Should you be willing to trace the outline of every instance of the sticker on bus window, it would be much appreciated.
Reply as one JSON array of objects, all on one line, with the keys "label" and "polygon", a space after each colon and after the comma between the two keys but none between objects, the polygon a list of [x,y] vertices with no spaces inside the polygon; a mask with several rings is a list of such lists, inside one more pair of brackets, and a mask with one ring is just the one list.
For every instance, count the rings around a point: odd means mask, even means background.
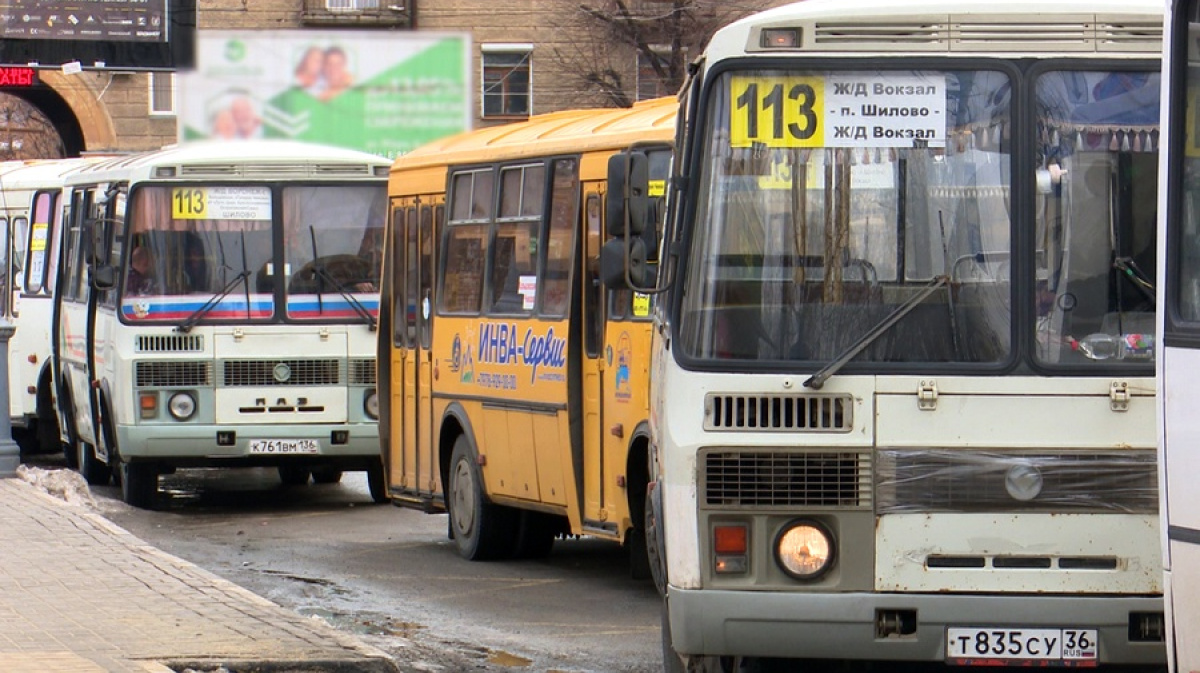
[{"label": "sticker on bus window", "polygon": [[269,221],[271,217],[271,201],[270,188],[266,187],[177,187],[172,189],[172,219],[253,220],[262,220]]},{"label": "sticker on bus window", "polygon": [[633,315],[637,317],[645,317],[649,315],[650,309],[650,297],[648,294],[634,293],[633,297],[632,306]]},{"label": "sticker on bus window", "polygon": [[648,195],[651,197],[660,197],[666,194],[666,180],[650,180],[648,186]]},{"label": "sticker on bus window", "polygon": [[532,275],[523,275],[519,277],[518,288],[518,292],[522,297],[522,306],[523,310],[532,310],[535,305],[537,289],[536,276]]},{"label": "sticker on bus window", "polygon": [[942,146],[946,137],[945,87],[944,76],[915,74],[837,75],[822,76],[733,76],[730,90],[730,146],[737,148],[763,147],[776,148],[912,147],[918,144]]}]

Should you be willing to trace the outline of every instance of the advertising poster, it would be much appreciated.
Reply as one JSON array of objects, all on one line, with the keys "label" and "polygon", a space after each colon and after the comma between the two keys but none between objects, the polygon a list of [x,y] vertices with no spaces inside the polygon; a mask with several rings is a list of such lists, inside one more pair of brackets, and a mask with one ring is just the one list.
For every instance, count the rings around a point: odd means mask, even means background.
[{"label": "advertising poster", "polygon": [[472,119],[468,86],[470,37],[464,34],[342,31],[199,31],[197,39],[196,70],[178,75],[177,104],[181,140],[259,138],[295,139],[356,149],[392,158],[435,139],[470,129]]}]

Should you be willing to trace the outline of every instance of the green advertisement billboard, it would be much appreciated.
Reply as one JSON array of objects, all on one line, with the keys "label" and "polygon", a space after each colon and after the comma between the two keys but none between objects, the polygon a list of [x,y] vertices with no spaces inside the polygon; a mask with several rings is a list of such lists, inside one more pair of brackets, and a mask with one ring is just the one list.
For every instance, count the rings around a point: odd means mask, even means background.
[{"label": "green advertisement billboard", "polygon": [[200,31],[197,39],[196,70],[178,75],[177,104],[181,141],[210,138],[281,138],[303,140],[362,150],[392,158],[432,140],[470,129],[469,62],[470,39],[468,35],[418,32],[304,31]]}]

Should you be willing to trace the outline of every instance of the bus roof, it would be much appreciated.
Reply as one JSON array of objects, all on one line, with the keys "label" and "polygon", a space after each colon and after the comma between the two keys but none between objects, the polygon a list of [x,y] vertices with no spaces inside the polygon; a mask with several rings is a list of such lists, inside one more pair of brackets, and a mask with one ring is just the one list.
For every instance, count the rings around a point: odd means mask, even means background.
[{"label": "bus roof", "polygon": [[71,173],[109,158],[100,156],[72,157],[71,158],[10,161],[0,163],[0,192],[16,190],[30,190],[44,188],[61,187],[66,177]]},{"label": "bus roof", "polygon": [[[767,10],[728,25],[714,35],[706,51],[709,62],[741,55],[776,56],[792,53],[949,53],[953,54],[996,53],[1035,55],[1054,54],[1161,55],[1163,0],[959,0],[806,0]],[[763,48],[760,33],[763,26],[775,28],[799,27],[801,46]]]},{"label": "bus roof", "polygon": [[144,180],[197,178],[222,179],[277,180],[284,177],[307,178],[385,177],[390,161],[380,156],[345,148],[288,140],[249,140],[227,141],[213,140],[190,142],[166,147],[159,150],[115,157],[94,164],[72,175],[68,180],[68,184],[76,184],[135,178]]},{"label": "bus roof", "polygon": [[674,136],[677,101],[673,96],[638,102],[630,108],[577,109],[537,115],[525,121],[475,130],[431,142],[397,158],[393,165],[392,173],[413,168],[471,162],[480,162],[602,149],[626,147],[637,141],[671,141]]}]

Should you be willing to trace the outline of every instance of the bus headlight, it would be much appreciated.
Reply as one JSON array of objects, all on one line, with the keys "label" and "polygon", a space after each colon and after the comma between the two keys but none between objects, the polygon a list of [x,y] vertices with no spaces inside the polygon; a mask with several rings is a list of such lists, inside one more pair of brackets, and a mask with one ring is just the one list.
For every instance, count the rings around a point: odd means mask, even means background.
[{"label": "bus headlight", "polygon": [[184,392],[179,392],[172,395],[169,400],[167,406],[170,413],[176,420],[184,421],[189,419],[196,414],[197,406],[196,400],[192,394]]},{"label": "bus headlight", "polygon": [[364,398],[363,408],[368,417],[377,421],[379,417],[379,402],[377,392],[374,390],[368,390]]},{"label": "bus headlight", "polygon": [[832,566],[835,550],[832,536],[825,527],[813,521],[797,520],[786,525],[776,539],[775,546],[775,555],[777,563],[784,572],[793,577],[804,580],[815,579],[823,574]]}]

